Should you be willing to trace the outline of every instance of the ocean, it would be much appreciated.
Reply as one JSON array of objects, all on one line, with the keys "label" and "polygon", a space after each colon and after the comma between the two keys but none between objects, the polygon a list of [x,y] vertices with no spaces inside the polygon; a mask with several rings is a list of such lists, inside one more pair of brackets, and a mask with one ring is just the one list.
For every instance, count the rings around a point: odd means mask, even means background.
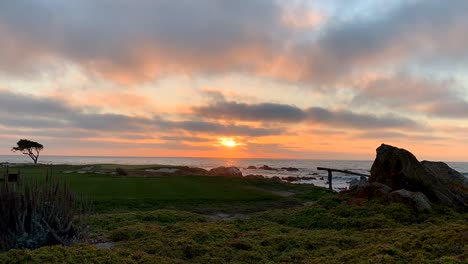
[{"label": "ocean", "polygon": [[[317,160],[295,159],[248,159],[226,158],[192,158],[170,157],[108,157],[98,156],[94,157],[90,156],[40,156],[39,162],[45,164],[65,164],[76,165],[99,164],[146,165],[154,164],[169,165],[179,165],[204,168],[209,169],[221,166],[234,166],[239,168],[244,175],[254,174],[269,177],[277,176],[281,178],[291,177],[315,177],[315,179],[295,181],[295,183],[311,183],[317,186],[328,187],[327,178],[327,172],[317,170],[317,167],[325,167],[346,170],[366,174],[370,174],[370,169],[373,161],[367,160]],[[348,187],[351,180],[360,177],[333,172],[333,188],[337,190]],[[31,163],[31,160],[26,155],[0,155],[0,163],[4,162],[13,163]],[[451,167],[468,177],[468,162],[445,162]],[[279,170],[247,169],[248,166],[258,166],[266,165]],[[293,167],[299,169],[298,171],[291,171],[281,170],[282,167]]]}]

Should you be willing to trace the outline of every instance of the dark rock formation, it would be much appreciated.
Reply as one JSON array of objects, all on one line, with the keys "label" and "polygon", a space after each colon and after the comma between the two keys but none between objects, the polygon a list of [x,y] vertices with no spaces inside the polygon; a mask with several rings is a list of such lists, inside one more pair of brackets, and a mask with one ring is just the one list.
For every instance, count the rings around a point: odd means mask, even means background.
[{"label": "dark rock formation", "polygon": [[467,179],[462,174],[455,170],[449,167],[446,163],[442,162],[422,161],[421,164],[427,171],[433,173],[431,174],[437,175],[442,182],[446,184],[455,184],[455,185],[459,184],[464,185],[468,184]]},{"label": "dark rock formation", "polygon": [[180,171],[176,172],[180,175],[181,172],[185,174],[186,175],[194,175],[203,176],[208,175],[208,171],[202,168],[194,167],[185,167],[178,170]]},{"label": "dark rock formation", "polygon": [[299,169],[298,168],[290,167],[282,167],[281,169],[288,171],[299,171]]},{"label": "dark rock formation", "polygon": [[244,176],[245,178],[252,179],[264,179],[266,178],[262,175],[251,174],[249,175]]},{"label": "dark rock formation", "polygon": [[430,210],[432,209],[431,204],[429,200],[423,193],[419,192],[411,192],[403,189],[391,192],[388,196],[390,202],[395,202],[408,204],[412,206],[416,211],[421,212],[425,210]]},{"label": "dark rock formation", "polygon": [[292,182],[300,180],[298,177],[289,176],[285,178],[282,179],[289,182]]},{"label": "dark rock formation", "polygon": [[358,179],[352,179],[349,185],[349,190],[354,190],[356,189],[365,187],[368,183],[368,181],[366,177],[362,176]]},{"label": "dark rock formation", "polygon": [[209,175],[214,176],[234,177],[241,177],[243,176],[241,171],[236,167],[216,167],[218,168],[214,168],[209,171]]},{"label": "dark rock formation", "polygon": [[464,208],[468,208],[468,187],[463,183],[456,179],[456,177],[448,176],[452,170],[448,170],[444,165],[428,163],[424,166],[419,162],[413,154],[406,150],[383,144],[377,150],[377,155],[371,169],[371,175],[369,179],[371,183],[376,182],[385,184],[394,190],[404,189],[413,192],[421,192],[433,202],[439,202]]},{"label": "dark rock formation", "polygon": [[298,177],[299,179],[304,180],[316,180],[316,177],[306,176],[301,176],[303,177]]},{"label": "dark rock formation", "polygon": [[366,185],[360,186],[359,185],[354,188],[347,191],[355,195],[356,197],[361,198],[380,198],[386,201],[388,199],[388,195],[392,190],[390,187],[384,184],[375,182]]},{"label": "dark rock formation", "polygon": [[246,168],[248,169],[257,169],[255,166],[251,165]]},{"label": "dark rock formation", "polygon": [[260,167],[257,169],[268,170],[277,170],[267,165],[264,165]]}]

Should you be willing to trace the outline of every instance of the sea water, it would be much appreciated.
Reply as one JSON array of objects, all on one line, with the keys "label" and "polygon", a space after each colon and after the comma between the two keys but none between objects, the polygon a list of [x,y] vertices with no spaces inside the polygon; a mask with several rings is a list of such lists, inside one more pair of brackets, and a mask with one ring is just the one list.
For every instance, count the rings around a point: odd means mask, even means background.
[{"label": "sea water", "polygon": [[[281,178],[294,177],[312,177],[314,179],[294,181],[299,184],[311,183],[317,186],[328,187],[328,175],[327,171],[317,170],[317,167],[324,167],[351,171],[369,175],[371,166],[373,161],[367,160],[318,160],[296,159],[250,159],[228,158],[199,158],[165,157],[110,157],[98,156],[94,157],[90,156],[41,156],[39,161],[44,164],[66,164],[75,165],[98,164],[146,165],[154,164],[169,165],[178,165],[203,168],[208,170],[220,166],[233,166],[237,167],[242,171],[243,175],[262,175],[269,178],[277,176]],[[338,190],[348,187],[351,180],[360,177],[341,173],[333,172],[333,189]],[[0,155],[0,162],[17,163],[31,163],[29,157],[22,155]],[[468,162],[445,162],[451,167],[468,177]],[[266,165],[277,170],[247,169],[247,167],[252,166],[258,167]],[[299,171],[288,171],[280,168],[289,167],[297,168]]]}]

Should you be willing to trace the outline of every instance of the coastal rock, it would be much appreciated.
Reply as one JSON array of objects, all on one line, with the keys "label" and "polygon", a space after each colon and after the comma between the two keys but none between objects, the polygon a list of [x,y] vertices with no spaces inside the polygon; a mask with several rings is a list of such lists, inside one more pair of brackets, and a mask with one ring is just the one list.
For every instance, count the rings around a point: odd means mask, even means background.
[{"label": "coastal rock", "polygon": [[221,167],[214,168],[209,171],[209,175],[214,176],[234,177],[241,177],[243,176],[241,171],[236,167],[223,167],[225,166]]},{"label": "coastal rock", "polygon": [[377,155],[371,169],[371,175],[368,182],[375,182],[382,183],[395,190],[403,189],[415,192],[421,192],[433,202],[438,202],[467,209],[468,207],[468,187],[464,184],[453,180],[443,176],[440,176],[433,171],[444,171],[440,165],[434,165],[426,163],[429,169],[422,165],[413,154],[406,150],[383,144],[377,150]]},{"label": "coastal rock", "polygon": [[281,178],[277,176],[275,176],[271,178],[271,180],[276,181],[281,181]]},{"label": "coastal rock", "polygon": [[299,179],[304,180],[316,180],[316,177],[304,176],[300,177],[298,177]]},{"label": "coastal rock", "polygon": [[368,183],[368,181],[366,177],[362,176],[358,179],[352,179],[349,185],[349,190],[354,190],[359,189],[365,187]]},{"label": "coastal rock", "polygon": [[256,166],[251,165],[246,168],[248,169],[257,169]]},{"label": "coastal rock", "polygon": [[267,165],[264,165],[260,167],[257,169],[268,170],[277,170]]},{"label": "coastal rock", "polygon": [[209,174],[210,173],[206,170],[202,168],[194,167],[185,167],[178,171],[178,172],[182,171],[186,174],[189,175],[204,176]]},{"label": "coastal rock", "polygon": [[283,167],[280,169],[288,171],[299,171],[299,169],[298,168],[290,167]]},{"label": "coastal rock", "polygon": [[421,162],[421,164],[427,171],[432,173],[433,174],[438,176],[438,177],[443,183],[448,184],[459,184],[464,185],[468,184],[468,179],[465,178],[462,174],[455,170],[449,167],[446,163],[442,162],[437,162],[427,161],[425,160]]},{"label": "coastal rock", "polygon": [[289,176],[282,179],[289,182],[299,181],[298,180],[300,179],[297,177]]},{"label": "coastal rock", "polygon": [[262,175],[255,175],[252,174],[244,176],[245,178],[252,179],[262,179],[266,178]]},{"label": "coastal rock", "polygon": [[147,177],[156,176],[204,176],[209,175],[207,170],[200,168],[196,167],[180,166],[169,166],[167,167],[162,167],[146,169],[142,171],[129,171],[129,175],[139,175]]},{"label": "coastal rock", "polygon": [[408,204],[413,207],[416,211],[421,212],[426,210],[430,210],[432,209],[431,204],[429,200],[423,193],[419,192],[412,192],[402,189],[400,190],[394,191],[389,194],[389,201],[392,202],[403,203]]},{"label": "coastal rock", "polygon": [[360,186],[354,189],[350,189],[349,192],[354,193],[356,197],[361,198],[380,198],[387,201],[388,195],[392,190],[393,189],[384,184],[375,182],[374,183],[370,183],[366,185]]}]

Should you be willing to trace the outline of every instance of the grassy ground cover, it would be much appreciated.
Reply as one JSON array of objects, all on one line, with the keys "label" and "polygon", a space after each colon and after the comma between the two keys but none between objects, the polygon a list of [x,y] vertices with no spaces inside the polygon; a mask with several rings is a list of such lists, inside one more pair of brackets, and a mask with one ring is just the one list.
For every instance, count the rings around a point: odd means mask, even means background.
[{"label": "grassy ground cover", "polygon": [[[61,175],[67,178],[74,189],[87,192],[97,199],[98,213],[87,220],[91,229],[91,239],[113,243],[111,249],[99,248],[92,244],[81,244],[68,247],[57,246],[45,247],[35,250],[11,250],[0,255],[0,263],[231,263],[465,263],[468,259],[468,214],[436,205],[432,211],[418,214],[409,206],[401,204],[383,204],[378,201],[354,201],[348,197],[330,193],[324,189],[262,180],[233,179],[214,177],[168,177],[146,178],[72,173]],[[222,220],[212,217],[213,212],[244,212],[242,218]],[[40,167],[24,168],[25,177],[41,177]],[[116,188],[122,192],[122,198],[113,201]],[[71,169],[68,167],[53,167],[54,173]],[[138,203],[146,199],[150,202],[141,208]],[[86,183],[103,187],[88,188]],[[123,201],[127,201],[124,207],[118,204]],[[124,191],[126,185],[131,187]]]},{"label": "grassy ground cover", "polygon": [[[25,181],[43,180],[48,173],[65,180],[74,191],[90,196],[95,201],[95,208],[97,212],[140,210],[147,210],[165,208],[188,210],[198,212],[247,212],[263,210],[273,207],[282,207],[297,206],[304,200],[310,200],[307,194],[319,196],[330,192],[320,188],[253,179],[198,176],[190,176],[140,177],[137,171],[151,168],[155,168],[159,166],[124,166],[125,169],[132,169],[134,174],[127,176],[110,175],[117,166],[109,164],[95,166],[99,170],[109,174],[102,174],[80,171],[79,169],[86,166],[47,166],[43,165],[35,166],[23,166],[11,168],[9,170],[20,170]],[[284,196],[299,194],[305,197],[286,197]]]}]

